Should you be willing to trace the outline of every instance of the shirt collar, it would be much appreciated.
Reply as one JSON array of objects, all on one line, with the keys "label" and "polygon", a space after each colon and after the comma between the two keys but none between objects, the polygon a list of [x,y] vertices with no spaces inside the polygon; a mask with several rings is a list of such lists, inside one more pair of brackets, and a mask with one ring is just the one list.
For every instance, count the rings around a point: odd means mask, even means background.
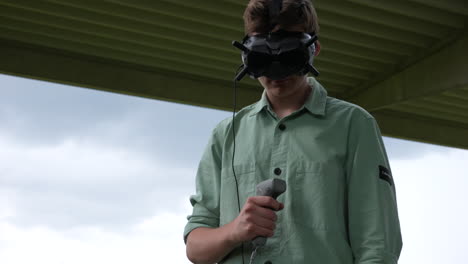
[{"label": "shirt collar", "polygon": [[[310,113],[321,116],[325,115],[326,102],[327,98],[327,92],[324,88],[316,79],[312,77],[308,77],[307,80],[308,83],[312,89],[312,91],[301,109],[303,108],[307,109]],[[252,115],[258,114],[261,111],[266,108],[271,110],[269,102],[267,98],[266,91],[264,90],[261,98],[256,104],[253,109]]]},{"label": "shirt collar", "polygon": [[258,101],[253,109],[252,115],[258,114],[259,112],[268,107],[269,109],[270,105],[267,97],[265,89],[262,94],[261,99]]},{"label": "shirt collar", "polygon": [[326,104],[327,98],[327,92],[323,86],[313,77],[309,77],[308,76],[307,81],[312,88],[312,92],[311,93],[304,104],[304,108],[305,108],[311,113],[316,115],[323,116],[325,115]]}]

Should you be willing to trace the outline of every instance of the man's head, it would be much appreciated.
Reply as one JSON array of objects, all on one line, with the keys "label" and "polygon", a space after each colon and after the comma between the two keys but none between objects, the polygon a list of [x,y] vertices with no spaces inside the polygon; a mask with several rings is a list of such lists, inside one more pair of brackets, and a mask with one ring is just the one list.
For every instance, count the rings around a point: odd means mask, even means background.
[{"label": "man's head", "polygon": [[[278,27],[285,29],[293,27],[300,28],[302,32],[318,34],[319,28],[317,15],[315,9],[310,1],[311,0],[283,0],[281,10],[275,21]],[[271,21],[270,6],[273,1],[271,0],[250,0],[243,14],[245,32],[248,36],[255,32],[258,33],[266,33],[274,29],[271,26]]]},{"label": "man's head", "polygon": [[[308,0],[283,0],[281,10],[275,18],[271,13],[271,7],[273,0],[251,0],[244,12],[244,18],[245,32],[249,36],[282,30],[318,34],[319,28],[317,15],[312,3]],[[282,80],[273,80],[264,76],[259,77],[258,79],[262,85],[269,93],[273,93],[278,96],[288,96],[302,90],[308,86],[306,78],[306,75],[292,75]],[[315,47],[315,52],[314,56],[318,56],[320,49],[320,43],[316,40]]]}]

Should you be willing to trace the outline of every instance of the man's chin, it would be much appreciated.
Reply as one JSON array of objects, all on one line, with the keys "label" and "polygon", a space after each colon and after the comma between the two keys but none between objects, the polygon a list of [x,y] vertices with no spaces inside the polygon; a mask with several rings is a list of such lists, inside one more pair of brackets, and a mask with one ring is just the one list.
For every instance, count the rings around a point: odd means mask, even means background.
[{"label": "man's chin", "polygon": [[285,85],[270,85],[267,90],[268,94],[275,97],[279,98],[282,97],[286,97],[290,95],[291,94],[291,90],[289,86]]}]

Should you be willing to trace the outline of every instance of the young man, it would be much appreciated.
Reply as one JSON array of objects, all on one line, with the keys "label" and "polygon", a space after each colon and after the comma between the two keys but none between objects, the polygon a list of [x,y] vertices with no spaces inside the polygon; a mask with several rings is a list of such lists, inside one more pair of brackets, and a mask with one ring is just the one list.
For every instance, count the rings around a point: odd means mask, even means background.
[{"label": "young man", "polygon": [[[189,199],[194,207],[184,232],[188,258],[195,263],[247,263],[252,249],[250,241],[258,236],[268,237],[266,245],[260,248],[255,259],[255,263],[336,264],[397,264],[402,245],[394,185],[379,129],[373,117],[360,107],[328,96],[326,90],[314,79],[297,73],[281,80],[274,80],[263,76],[258,78],[264,90],[261,100],[239,111],[235,118],[236,139],[234,165],[235,179],[232,166],[233,148],[232,118],[222,121],[214,130],[199,166],[196,182],[197,193]],[[268,14],[271,0],[251,0],[244,14],[247,35],[279,30],[310,32],[318,32],[317,18],[312,4],[307,0],[284,0],[277,24],[271,31]],[[255,187],[258,183],[271,178],[282,178],[287,184],[287,191],[278,197],[278,201],[266,196],[255,196]],[[320,45],[317,41],[315,48],[315,57],[319,53]],[[237,194],[242,204],[239,212]]]}]

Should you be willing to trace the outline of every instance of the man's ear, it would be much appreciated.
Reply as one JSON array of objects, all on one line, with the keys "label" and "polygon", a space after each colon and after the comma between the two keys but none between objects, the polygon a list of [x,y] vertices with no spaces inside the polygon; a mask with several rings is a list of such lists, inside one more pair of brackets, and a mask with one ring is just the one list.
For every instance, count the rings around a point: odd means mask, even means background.
[{"label": "man's ear", "polygon": [[317,40],[315,43],[315,52],[314,56],[318,56],[320,52],[321,48],[320,42]]}]

